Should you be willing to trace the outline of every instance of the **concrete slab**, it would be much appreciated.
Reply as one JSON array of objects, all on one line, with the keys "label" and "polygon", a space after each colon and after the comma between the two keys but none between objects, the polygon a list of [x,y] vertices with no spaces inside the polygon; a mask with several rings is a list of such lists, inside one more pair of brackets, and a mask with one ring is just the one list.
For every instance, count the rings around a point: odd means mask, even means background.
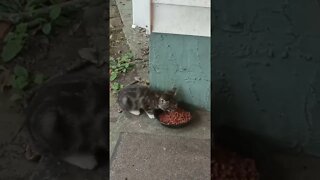
[{"label": "concrete slab", "polygon": [[125,180],[123,179],[134,180],[149,179],[158,180],[170,179],[181,180],[210,180],[210,140],[193,139],[174,136],[162,136],[146,134],[132,133],[122,133],[117,149],[117,151],[111,162],[110,177],[113,180]]},{"label": "concrete slab", "polygon": [[209,140],[210,138],[210,128],[211,126],[210,113],[206,111],[199,111],[192,112],[194,118],[192,122],[188,125],[182,128],[169,128],[164,126],[160,124],[158,120],[154,119],[150,119],[144,114],[139,115],[141,116],[136,116],[123,112],[119,117],[116,123],[112,122],[110,124],[110,157],[114,152],[115,144],[117,143],[119,136],[120,132],[140,133],[160,135],[166,135],[182,137],[189,138],[193,138]]},{"label": "concrete slab", "polygon": [[119,130],[115,130],[115,128],[118,129],[118,128],[114,122],[110,122],[110,128],[109,135],[110,133],[109,140],[109,157],[110,159],[114,152],[114,148],[115,149],[117,143],[120,136],[120,134]]},{"label": "concrete slab", "polygon": [[110,120],[110,122],[116,122],[118,118],[119,114],[118,109],[119,109],[119,105],[118,105],[116,96],[111,93],[110,92],[109,104],[110,108],[109,112],[110,112],[109,116]]}]

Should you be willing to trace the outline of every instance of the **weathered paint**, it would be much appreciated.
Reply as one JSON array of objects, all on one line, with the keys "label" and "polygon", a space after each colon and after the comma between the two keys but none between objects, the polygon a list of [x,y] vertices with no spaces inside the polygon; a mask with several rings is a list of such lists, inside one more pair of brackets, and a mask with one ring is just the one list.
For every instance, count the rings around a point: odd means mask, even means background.
[{"label": "weathered paint", "polygon": [[246,0],[242,1],[232,0],[216,0],[212,11],[215,12],[213,38],[213,68],[215,104],[215,125],[219,127],[230,126],[239,130],[250,132],[254,138],[260,136],[271,141],[273,145],[306,152],[320,156],[320,75],[319,71],[320,59],[320,24],[318,20],[320,16],[320,7],[318,1],[309,0],[303,1],[296,0],[286,1],[264,1]]},{"label": "weathered paint", "polygon": [[162,90],[167,90],[177,86],[178,89],[178,99],[192,105],[210,110],[210,82],[210,38],[206,37],[193,36],[166,34],[152,33],[150,39],[150,62],[149,66],[150,70],[150,81],[151,87]]}]

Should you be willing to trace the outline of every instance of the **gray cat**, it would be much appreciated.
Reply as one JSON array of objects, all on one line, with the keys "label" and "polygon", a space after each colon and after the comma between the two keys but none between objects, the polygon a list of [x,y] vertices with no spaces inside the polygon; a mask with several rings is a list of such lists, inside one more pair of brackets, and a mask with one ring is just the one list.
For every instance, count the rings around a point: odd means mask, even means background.
[{"label": "gray cat", "polygon": [[160,109],[164,111],[172,111],[176,110],[177,106],[177,103],[175,99],[176,93],[176,88],[173,88],[173,90],[165,92],[161,92],[150,89],[149,87],[135,84],[136,85],[130,85],[122,89],[118,94],[118,103],[122,109],[122,110],[130,112],[132,114],[136,115],[140,115],[140,110],[144,110],[148,116],[148,117],[152,119],[155,118],[154,113],[155,110]]},{"label": "gray cat", "polygon": [[[107,160],[108,146],[108,133],[107,84],[107,78],[98,77],[88,74],[77,74],[73,75],[65,75],[49,82],[41,88],[33,98],[27,110],[27,127],[31,140],[31,145],[32,151],[38,152],[42,156],[53,156],[84,169],[93,169],[98,165],[100,160]],[[98,157],[103,152],[105,156],[99,159]]]}]

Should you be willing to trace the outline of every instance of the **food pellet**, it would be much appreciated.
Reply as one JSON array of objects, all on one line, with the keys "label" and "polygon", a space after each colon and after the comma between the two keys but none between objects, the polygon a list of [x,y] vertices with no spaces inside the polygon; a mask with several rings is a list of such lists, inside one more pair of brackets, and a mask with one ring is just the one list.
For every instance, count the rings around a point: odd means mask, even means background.
[{"label": "food pellet", "polygon": [[183,110],[184,109],[178,108],[176,109],[178,110],[171,112],[165,112],[159,115],[160,119],[160,120],[163,124],[170,125],[180,125],[185,123],[191,120],[191,113]]}]

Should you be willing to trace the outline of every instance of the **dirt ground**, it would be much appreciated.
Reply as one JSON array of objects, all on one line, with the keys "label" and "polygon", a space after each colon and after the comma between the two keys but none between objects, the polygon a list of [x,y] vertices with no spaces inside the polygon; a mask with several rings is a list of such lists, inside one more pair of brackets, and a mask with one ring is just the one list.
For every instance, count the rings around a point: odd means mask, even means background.
[{"label": "dirt ground", "polygon": [[[5,68],[12,72],[14,66],[18,64],[23,66],[31,73],[41,73],[49,78],[54,77],[89,61],[89,63],[79,70],[95,72],[99,74],[108,74],[108,62],[109,56],[108,41],[109,37],[107,35],[109,21],[108,16],[107,1],[100,0],[93,2],[69,16],[72,21],[66,26],[56,28],[54,34],[49,36],[39,35],[31,37],[22,51],[18,56],[9,63],[4,64]],[[7,91],[0,94],[0,180],[51,179],[108,179],[108,174],[105,173],[107,167],[101,168],[94,171],[85,171],[52,159],[43,159],[39,162],[31,162],[26,160],[24,156],[25,148],[27,141],[26,133],[23,127],[24,117],[23,108],[9,99],[11,92],[9,88]],[[128,51],[121,28],[117,27],[111,34],[117,45],[111,52],[115,57],[118,52]]]}]

